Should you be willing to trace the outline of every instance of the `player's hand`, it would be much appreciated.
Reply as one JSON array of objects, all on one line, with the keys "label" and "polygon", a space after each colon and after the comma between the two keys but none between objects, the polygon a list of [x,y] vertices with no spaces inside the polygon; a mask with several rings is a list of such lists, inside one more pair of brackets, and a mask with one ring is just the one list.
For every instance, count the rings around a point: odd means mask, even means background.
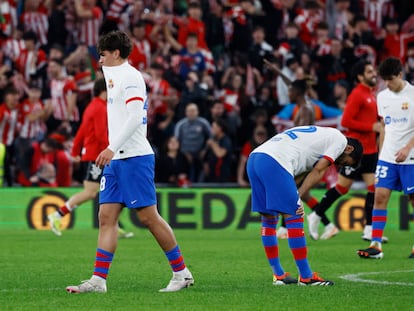
[{"label": "player's hand", "polygon": [[304,208],[302,202],[300,202],[300,205],[296,211],[296,215],[301,215],[299,216],[304,217],[305,213]]},{"label": "player's hand", "polygon": [[404,146],[404,147],[397,151],[398,152],[394,155],[396,156],[395,161],[398,163],[404,162],[406,159],[410,151],[410,148],[408,146]]},{"label": "player's hand", "polygon": [[114,155],[114,152],[111,150],[107,148],[108,149],[103,150],[98,156],[95,161],[96,165],[97,165],[102,168],[104,166],[109,164]]}]

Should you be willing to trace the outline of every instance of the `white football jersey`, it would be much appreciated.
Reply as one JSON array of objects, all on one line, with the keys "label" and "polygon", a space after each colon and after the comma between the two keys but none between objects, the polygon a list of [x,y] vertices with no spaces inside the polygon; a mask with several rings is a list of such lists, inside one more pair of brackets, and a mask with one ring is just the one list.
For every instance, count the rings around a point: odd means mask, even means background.
[{"label": "white football jersey", "polygon": [[[383,118],[385,125],[385,133],[383,145],[379,155],[379,159],[391,163],[397,163],[395,160],[397,151],[404,147],[414,135],[414,86],[406,82],[405,87],[398,93],[393,92],[388,89],[385,89],[378,93],[377,99],[378,113]],[[414,164],[414,149],[412,149],[406,160],[397,164]]]},{"label": "white football jersey", "polygon": [[107,87],[107,104],[108,126],[108,135],[110,146],[118,139],[122,136],[122,131],[126,129],[124,126],[129,116],[127,108],[128,102],[137,100],[141,104],[139,115],[139,123],[132,134],[124,140],[121,143],[117,150],[113,150],[115,154],[113,159],[119,159],[142,155],[153,154],[153,151],[147,137],[147,103],[146,86],[143,78],[140,72],[126,62],[118,66],[104,66],[102,67]]},{"label": "white football jersey", "polygon": [[254,150],[253,153],[263,153],[267,154],[276,160],[283,167],[294,176],[310,171],[317,162],[323,157],[332,162],[336,160],[344,151],[347,145],[347,139],[340,131],[334,128],[314,126],[299,126],[287,130],[274,136]]}]

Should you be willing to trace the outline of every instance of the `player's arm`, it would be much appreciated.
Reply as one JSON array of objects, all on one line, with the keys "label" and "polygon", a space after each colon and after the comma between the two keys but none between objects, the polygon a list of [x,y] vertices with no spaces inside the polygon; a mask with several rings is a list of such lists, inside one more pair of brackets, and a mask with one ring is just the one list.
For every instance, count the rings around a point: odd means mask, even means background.
[{"label": "player's arm", "polygon": [[332,164],[332,160],[325,157],[324,157],[320,159],[309,173],[304,179],[301,186],[300,186],[298,190],[300,198],[301,197],[318,183],[320,182],[324,175],[328,167]]}]

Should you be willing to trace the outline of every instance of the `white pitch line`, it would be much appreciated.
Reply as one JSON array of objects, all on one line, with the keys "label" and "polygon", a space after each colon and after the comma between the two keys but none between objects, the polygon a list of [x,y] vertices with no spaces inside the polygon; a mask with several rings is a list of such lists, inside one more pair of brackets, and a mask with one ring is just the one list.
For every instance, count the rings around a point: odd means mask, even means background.
[{"label": "white pitch line", "polygon": [[405,273],[410,272],[414,272],[414,270],[403,270],[399,271],[388,271],[368,272],[364,272],[353,274],[349,274],[341,276],[339,277],[342,279],[354,282],[369,283],[373,284],[390,285],[410,286],[414,286],[414,283],[404,282],[381,281],[377,280],[371,280],[363,279],[362,276],[374,275],[383,274]]}]

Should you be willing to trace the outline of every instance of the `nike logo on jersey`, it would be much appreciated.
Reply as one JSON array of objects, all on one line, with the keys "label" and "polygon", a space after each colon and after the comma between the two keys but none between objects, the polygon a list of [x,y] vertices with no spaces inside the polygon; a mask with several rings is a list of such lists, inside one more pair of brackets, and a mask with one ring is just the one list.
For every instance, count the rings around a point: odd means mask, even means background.
[{"label": "nike logo on jersey", "polygon": [[138,200],[134,200],[130,202],[132,203],[130,204],[135,204],[137,201]]},{"label": "nike logo on jersey", "polygon": [[407,187],[407,191],[410,191],[414,189],[414,186],[410,186],[412,187]]}]

